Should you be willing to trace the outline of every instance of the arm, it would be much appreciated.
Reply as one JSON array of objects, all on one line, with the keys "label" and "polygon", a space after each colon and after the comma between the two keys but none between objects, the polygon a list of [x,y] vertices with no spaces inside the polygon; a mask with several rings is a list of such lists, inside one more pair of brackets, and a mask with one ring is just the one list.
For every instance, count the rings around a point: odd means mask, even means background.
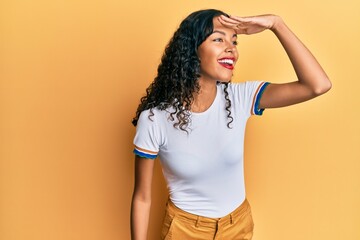
[{"label": "arm", "polygon": [[140,157],[136,155],[135,160],[135,179],[134,190],[132,199],[131,212],[131,240],[143,240],[147,239],[148,226],[150,213],[151,201],[151,189],[153,173],[154,164],[154,160]]},{"label": "arm", "polygon": [[265,90],[260,101],[259,108],[271,108],[282,107],[306,101],[318,96],[328,91],[331,87],[331,83],[323,69],[312,54],[298,38],[293,34],[280,17],[273,15],[260,15],[262,16],[248,17],[244,18],[240,17],[234,17],[228,18],[224,16],[219,17],[219,21],[224,25],[234,29],[239,34],[254,34],[269,29],[276,35],[284,48],[293,66],[298,79],[298,81],[281,84],[269,84]]}]

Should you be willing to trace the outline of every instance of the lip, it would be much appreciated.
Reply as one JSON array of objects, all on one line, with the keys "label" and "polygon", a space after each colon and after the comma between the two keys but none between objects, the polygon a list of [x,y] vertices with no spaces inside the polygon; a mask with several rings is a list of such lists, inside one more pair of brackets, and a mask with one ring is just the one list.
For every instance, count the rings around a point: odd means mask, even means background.
[{"label": "lip", "polygon": [[[226,57],[218,59],[218,61],[218,62],[222,67],[226,68],[230,70],[233,70],[234,68],[235,58],[231,57]],[[234,62],[232,63],[234,64],[230,65],[220,62],[219,61],[221,61],[222,60],[230,60]]]}]

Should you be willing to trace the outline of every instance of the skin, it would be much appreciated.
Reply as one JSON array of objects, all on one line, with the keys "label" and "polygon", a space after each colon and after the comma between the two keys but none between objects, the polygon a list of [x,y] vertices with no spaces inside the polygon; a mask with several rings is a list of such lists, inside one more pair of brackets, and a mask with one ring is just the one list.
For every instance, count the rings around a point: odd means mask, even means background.
[{"label": "skin", "polygon": [[234,59],[234,66],[238,58],[238,52],[236,47],[237,43],[237,33],[231,28],[225,26],[216,19],[213,20],[214,28],[213,33],[198,47],[198,56],[201,62],[200,67],[201,75],[199,79],[200,89],[199,93],[194,95],[194,101],[190,109],[194,112],[202,112],[207,110],[212,103],[216,95],[216,81],[229,82],[231,79],[233,74],[233,70],[223,67],[218,61],[219,59],[228,58]]},{"label": "skin", "polygon": [[[215,98],[216,94],[216,81],[230,81],[232,74],[232,70],[227,69],[217,63],[219,58],[233,56],[236,62],[238,55],[235,44],[236,38],[233,34],[254,34],[259,33],[265,30],[269,30],[273,32],[284,48],[292,64],[298,79],[298,81],[280,84],[269,84],[265,90],[260,101],[259,108],[274,108],[287,106],[309,100],[327,92],[331,87],[331,82],[320,65],[311,53],[286,25],[280,17],[275,15],[261,15],[250,17],[222,16],[214,18],[214,33],[207,38],[199,47],[198,54],[201,61],[201,77],[199,78],[200,92],[193,97],[195,97],[192,107],[192,111],[199,112],[205,111],[211,104]],[[153,174],[154,161],[135,156],[135,182],[131,212],[131,230],[132,240],[143,240],[147,239],[147,234],[151,203],[151,185]]]},{"label": "skin", "polygon": [[270,84],[265,90],[260,101],[259,108],[274,108],[287,106],[303,102],[309,100],[325,93],[331,89],[331,83],[328,77],[316,59],[306,47],[286,25],[280,17],[275,15],[260,15],[262,16],[246,17],[234,17],[228,18],[224,16],[219,17],[218,21],[224,25],[235,30],[237,34],[255,34],[263,31],[267,29],[271,30],[278,38],[285,50],[292,64],[298,80],[294,82],[279,84]]}]

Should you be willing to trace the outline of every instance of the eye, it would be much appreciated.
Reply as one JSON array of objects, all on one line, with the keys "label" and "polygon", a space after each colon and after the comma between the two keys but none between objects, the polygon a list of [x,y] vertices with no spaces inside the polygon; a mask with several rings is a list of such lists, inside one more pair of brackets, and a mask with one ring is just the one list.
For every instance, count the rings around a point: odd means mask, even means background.
[{"label": "eye", "polygon": [[237,46],[238,45],[238,41],[234,41],[233,44],[233,45]]},{"label": "eye", "polygon": [[217,38],[212,41],[216,42],[223,42],[223,39],[221,38]]}]

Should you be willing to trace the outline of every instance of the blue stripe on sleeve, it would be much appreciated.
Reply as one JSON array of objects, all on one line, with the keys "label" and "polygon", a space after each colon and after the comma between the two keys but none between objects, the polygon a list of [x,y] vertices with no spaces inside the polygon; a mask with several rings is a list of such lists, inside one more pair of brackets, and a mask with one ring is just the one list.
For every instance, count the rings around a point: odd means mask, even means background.
[{"label": "blue stripe on sleeve", "polygon": [[264,110],[265,109],[259,109],[259,103],[264,90],[265,90],[266,87],[270,84],[269,82],[265,82],[261,87],[259,90],[255,100],[254,108],[253,110],[256,115],[262,115],[262,114]]},{"label": "blue stripe on sleeve", "polygon": [[136,149],[134,149],[133,152],[134,154],[144,158],[153,159],[154,159],[158,156],[156,155],[155,155],[147,153],[142,152]]}]

